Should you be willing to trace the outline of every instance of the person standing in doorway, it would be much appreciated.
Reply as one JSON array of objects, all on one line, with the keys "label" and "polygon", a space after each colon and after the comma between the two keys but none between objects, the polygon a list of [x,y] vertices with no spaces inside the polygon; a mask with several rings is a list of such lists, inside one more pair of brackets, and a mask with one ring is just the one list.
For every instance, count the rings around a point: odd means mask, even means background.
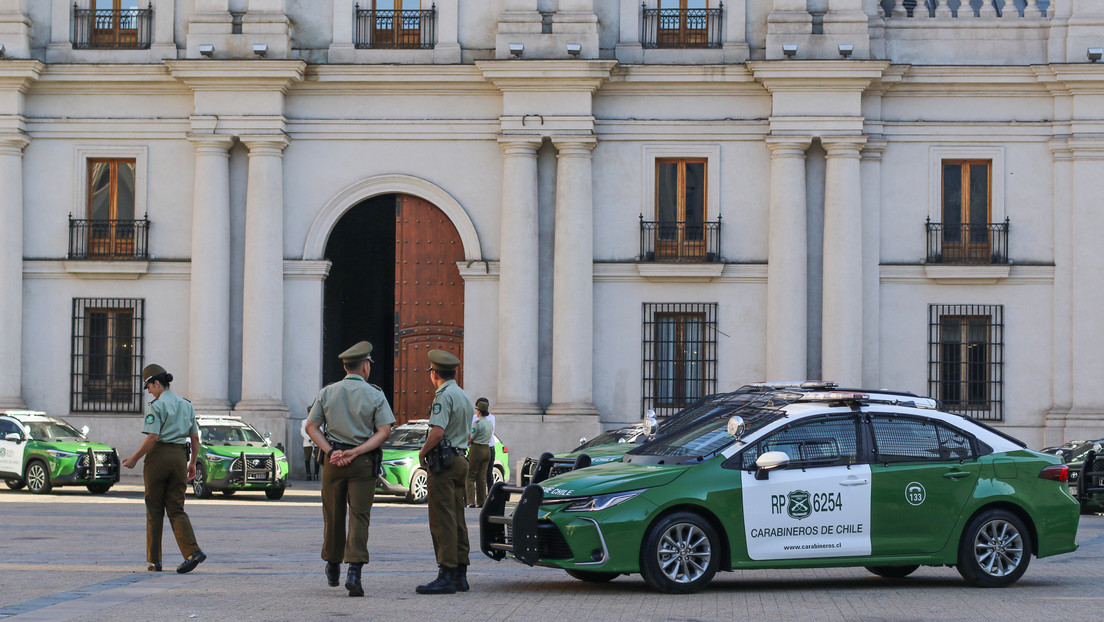
[{"label": "person standing in doorway", "polygon": [[466,573],[469,562],[469,542],[464,513],[464,489],[468,468],[466,453],[474,407],[470,397],[460,388],[455,379],[460,360],[454,355],[442,350],[431,350],[428,355],[430,364],[430,380],[436,388],[435,397],[430,410],[429,431],[419,455],[420,463],[426,468],[428,455],[433,452],[437,469],[429,468],[428,490],[429,524],[439,570],[437,578],[428,584],[416,586],[418,594],[451,594],[469,589]]},{"label": "person standing in doorway", "polygon": [[[392,425],[396,420],[382,390],[367,382],[371,366],[372,343],[361,341],[339,355],[347,375],[342,380],[322,388],[310,412],[305,427],[307,434],[329,457],[322,465],[321,484],[324,524],[324,538],[321,557],[326,561],[325,575],[331,588],[338,586],[342,559],[349,564],[345,586],[352,598],[365,595],[361,581],[363,565],[369,562],[368,543],[371,510],[373,505],[376,481],[382,458],[381,445],[390,437]],[[348,538],[346,538],[346,509],[348,509]]]},{"label": "person standing in doorway", "polygon": [[486,500],[487,490],[485,475],[487,465],[492,457],[492,438],[490,422],[486,419],[485,411],[476,408],[475,422],[470,430],[468,459],[469,463],[466,490],[470,508],[481,508]]},{"label": "person standing in doorway", "polygon": [[[164,516],[168,516],[178,546],[185,559],[177,568],[178,573],[188,573],[207,558],[198,545],[190,519],[184,510],[186,483],[195,477],[197,453],[199,449],[199,431],[192,404],[168,389],[174,376],[156,363],[145,367],[142,372],[144,388],[155,398],[148,404],[142,432],[147,435],[137,451],[121,463],[127,468],[134,468],[139,460],[145,456],[143,474],[145,492],[148,571],[162,571],[162,537]],[[190,439],[191,451],[185,445]]]},{"label": "person standing in doorway", "polygon": [[317,447],[306,431],[307,419],[304,419],[301,424],[301,433],[304,458],[304,463],[307,481],[318,479],[319,470],[316,458]]},{"label": "person standing in doorway", "polygon": [[474,426],[480,411],[490,424],[491,430],[491,439],[488,443],[490,448],[490,457],[487,463],[485,475],[487,490],[490,490],[494,483],[494,466],[496,457],[495,446],[495,416],[489,412],[489,400],[485,397],[480,397],[475,401],[476,415],[473,419],[472,424]]}]

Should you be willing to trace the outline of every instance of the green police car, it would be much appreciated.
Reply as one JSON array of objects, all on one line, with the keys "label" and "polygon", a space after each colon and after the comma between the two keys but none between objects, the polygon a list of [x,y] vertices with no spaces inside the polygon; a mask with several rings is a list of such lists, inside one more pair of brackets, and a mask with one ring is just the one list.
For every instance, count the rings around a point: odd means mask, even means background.
[{"label": "green police car", "polygon": [[289,466],[285,454],[278,448],[272,447],[269,434],[263,436],[252,426],[235,416],[211,416],[201,415],[196,417],[199,430],[200,444],[196,465],[196,475],[192,483],[193,494],[198,498],[210,498],[213,491],[218,490],[224,495],[231,495],[238,491],[263,491],[268,499],[277,500],[283,497],[288,478]]},{"label": "green police car", "polygon": [[[428,434],[429,426],[428,419],[419,419],[394,427],[390,437],[382,446],[382,474],[378,476],[376,494],[403,496],[408,503],[425,503],[428,487],[428,477],[426,471],[419,465],[418,454]],[[506,481],[509,476],[508,457],[508,449],[495,435],[494,441],[495,450],[492,471],[494,482]]]},{"label": "green police car", "polygon": [[528,456],[523,462],[520,479],[522,486],[532,483],[538,483],[548,478],[572,470],[613,461],[620,461],[625,453],[637,444],[645,441],[648,437],[644,429],[644,424],[636,424],[600,433],[592,439],[580,438],[580,445],[569,452],[553,454],[549,451],[542,454],[538,460]]},{"label": "green police car", "polygon": [[525,564],[562,568],[577,579],[599,582],[638,572],[655,591],[686,593],[703,589],[719,570],[861,566],[882,577],[905,577],[921,566],[954,565],[969,584],[990,587],[1010,586],[1024,574],[1032,555],[1043,557],[1075,551],[1079,509],[1067,486],[1068,469],[1057,457],[1029,450],[1020,441],[970,418],[941,411],[935,399],[884,391],[771,389],[745,399],[727,402],[719,395],[711,416],[629,450],[624,460],[574,471],[523,488],[496,485],[480,515],[480,549],[495,560],[511,555]]},{"label": "green police car", "polygon": [[94,494],[106,493],[119,479],[120,461],[115,450],[109,446],[87,440],[87,426],[80,432],[61,419],[48,416],[43,412],[24,410],[0,410],[0,476],[9,488],[16,490],[26,487],[33,493],[49,493],[55,486],[82,485]]}]

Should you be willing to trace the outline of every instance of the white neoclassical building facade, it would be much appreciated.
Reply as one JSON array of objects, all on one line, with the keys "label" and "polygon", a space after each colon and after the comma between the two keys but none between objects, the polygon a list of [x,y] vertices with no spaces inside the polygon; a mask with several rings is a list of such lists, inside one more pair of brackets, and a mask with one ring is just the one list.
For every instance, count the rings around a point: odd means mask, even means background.
[{"label": "white neoclassical building facade", "polygon": [[421,417],[430,403],[424,353],[442,347],[463,357],[462,384],[473,396],[488,396],[512,456],[569,448],[577,437],[638,420],[647,408],[670,414],[700,396],[756,381],[818,379],[934,395],[949,409],[991,422],[1037,447],[1071,438],[1104,436],[1104,248],[1104,61],[1104,0],[514,0],[76,0],[0,0],[0,407],[30,407],[67,418],[128,453],[140,441],[141,367],[157,361],[176,375],[174,387],[202,412],[234,412],[294,447],[301,419],[321,385],[340,377],[336,354],[362,338],[376,345],[372,375],[403,420]]}]

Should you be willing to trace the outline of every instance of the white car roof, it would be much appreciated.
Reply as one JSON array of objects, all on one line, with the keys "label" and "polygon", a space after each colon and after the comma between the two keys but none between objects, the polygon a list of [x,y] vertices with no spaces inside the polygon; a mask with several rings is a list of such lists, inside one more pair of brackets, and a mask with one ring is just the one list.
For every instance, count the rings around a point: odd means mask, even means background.
[{"label": "white car roof", "polygon": [[10,409],[0,410],[0,415],[9,416],[23,422],[30,422],[55,420],[55,418],[47,415],[42,411],[20,410]]},{"label": "white car roof", "polygon": [[206,424],[211,425],[215,424],[236,426],[241,427],[246,427],[247,425],[244,421],[239,418],[214,415],[197,415],[196,418],[198,424]]}]

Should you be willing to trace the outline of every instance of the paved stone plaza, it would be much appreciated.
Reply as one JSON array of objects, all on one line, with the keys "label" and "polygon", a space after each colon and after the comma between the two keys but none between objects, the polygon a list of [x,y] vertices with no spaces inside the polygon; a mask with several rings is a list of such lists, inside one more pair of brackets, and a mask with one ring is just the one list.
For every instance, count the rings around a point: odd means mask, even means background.
[{"label": "paved stone plaza", "polygon": [[[905,580],[880,579],[862,569],[721,572],[705,592],[691,595],[665,595],[649,591],[640,576],[626,576],[604,585],[584,584],[557,570],[530,568],[511,561],[496,562],[474,553],[469,574],[472,591],[452,596],[418,596],[413,586],[432,579],[435,571],[425,506],[408,506],[391,497],[377,497],[369,546],[373,558],[365,573],[366,598],[351,599],[344,588],[327,588],[319,555],[322,533],[318,482],[295,482],[282,501],[267,501],[262,494],[242,494],[197,502],[189,495],[186,505],[208,560],[188,576],[171,572],[178,562],[171,532],[165,532],[166,573],[144,572],[144,514],[140,478],[129,474],[105,496],[92,496],[82,488],[62,488],[44,497],[0,489],[0,620],[278,620],[299,621],[345,619],[442,621],[463,620],[803,620],[1061,620],[1098,618],[1104,607],[1099,581],[1104,562],[1104,516],[1082,516],[1077,553],[1032,561],[1025,576],[1012,588],[988,590],[967,587],[953,568],[923,568]],[[473,549],[478,547],[477,510],[467,510]]]}]

